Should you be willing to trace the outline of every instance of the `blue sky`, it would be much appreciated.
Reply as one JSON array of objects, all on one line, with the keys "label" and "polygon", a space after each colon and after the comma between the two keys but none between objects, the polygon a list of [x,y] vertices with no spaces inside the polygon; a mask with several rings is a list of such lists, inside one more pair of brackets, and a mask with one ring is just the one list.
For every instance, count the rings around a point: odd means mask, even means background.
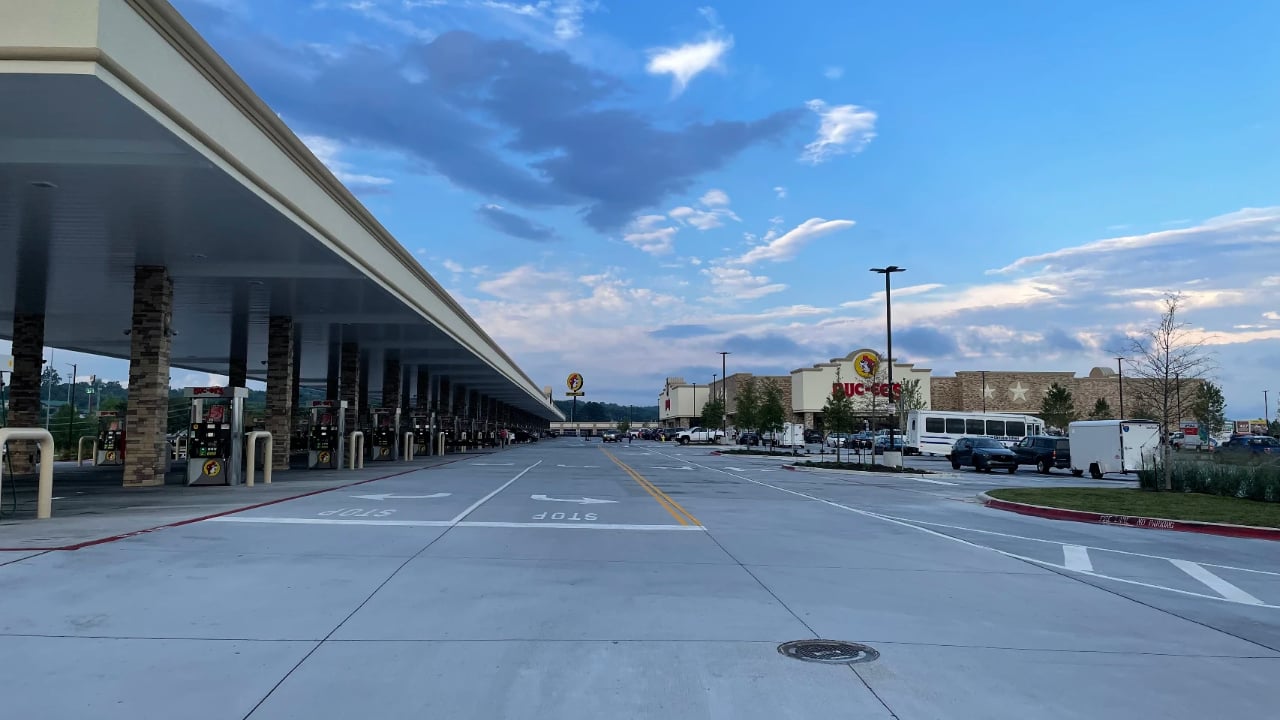
[{"label": "blue sky", "polygon": [[895,279],[895,348],[900,357],[948,374],[958,369],[1087,370],[1110,361],[1122,336],[1156,320],[1161,292],[1186,292],[1186,321],[1211,344],[1233,415],[1256,417],[1280,363],[1280,97],[1273,89],[1280,70],[1280,5],[1268,2],[873,2],[698,3],[570,0],[180,0],[175,4],[226,59],[538,382],[560,387],[568,371],[583,372],[592,399],[651,404],[668,374],[704,382],[720,371],[718,350],[731,350],[730,369],[779,374],[884,341],[882,279],[866,269],[891,262],[909,268]]}]

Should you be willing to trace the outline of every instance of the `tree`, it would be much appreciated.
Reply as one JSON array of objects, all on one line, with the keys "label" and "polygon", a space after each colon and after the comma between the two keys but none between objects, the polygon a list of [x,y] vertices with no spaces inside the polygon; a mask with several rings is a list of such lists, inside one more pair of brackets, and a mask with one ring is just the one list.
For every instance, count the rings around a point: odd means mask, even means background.
[{"label": "tree", "polygon": [[1042,400],[1040,415],[1045,421],[1047,425],[1061,429],[1065,429],[1077,416],[1072,393],[1069,389],[1055,382],[1050,387]]},{"label": "tree", "polygon": [[1198,384],[1191,406],[1191,411],[1193,416],[1205,433],[1212,434],[1220,432],[1226,424],[1225,409],[1225,400],[1220,387],[1208,380]]},{"label": "tree", "polygon": [[701,422],[704,428],[713,429],[722,427],[725,415],[725,405],[723,399],[717,397],[706,402],[702,408],[701,417]]},{"label": "tree", "polygon": [[628,433],[631,427],[631,422],[624,420],[618,422],[617,426],[617,430],[621,433],[625,434]]},{"label": "tree", "polygon": [[1099,397],[1096,401],[1089,415],[1089,420],[1102,420],[1113,419],[1114,415],[1111,407],[1105,398]]},{"label": "tree", "polygon": [[[1180,385],[1185,382],[1204,378],[1211,371],[1212,360],[1206,348],[1205,338],[1194,333],[1190,325],[1180,319],[1179,312],[1183,303],[1183,296],[1179,293],[1167,293],[1162,300],[1163,309],[1159,320],[1136,337],[1130,337],[1129,350],[1131,373],[1139,381],[1136,385],[1136,393],[1142,405],[1148,405],[1154,410],[1162,432],[1169,432],[1180,420],[1184,409],[1180,405]],[[1171,446],[1164,442],[1163,447],[1161,490],[1170,490],[1172,483]]]},{"label": "tree", "polygon": [[925,405],[921,388],[921,381],[917,379],[906,379],[901,382],[901,389],[897,395],[898,411],[898,427],[905,431],[907,417],[910,411],[924,409]]},{"label": "tree", "polygon": [[781,390],[772,378],[765,381],[762,391],[758,422],[760,431],[775,433],[782,429],[786,419],[786,411],[783,405]]},{"label": "tree", "polygon": [[[845,393],[843,384],[840,380],[839,370],[837,368],[837,380],[833,387],[832,391],[823,408],[823,421],[829,432],[847,432],[852,424],[854,411],[852,400]],[[837,463],[840,461],[840,444],[836,444]]]},{"label": "tree", "polygon": [[1268,424],[1268,434],[1275,437],[1280,437],[1280,420],[1271,420]]},{"label": "tree", "polygon": [[735,398],[734,424],[738,429],[747,431],[756,429],[759,424],[759,415],[761,403],[760,393],[756,385],[755,378],[747,378],[738,388]]}]

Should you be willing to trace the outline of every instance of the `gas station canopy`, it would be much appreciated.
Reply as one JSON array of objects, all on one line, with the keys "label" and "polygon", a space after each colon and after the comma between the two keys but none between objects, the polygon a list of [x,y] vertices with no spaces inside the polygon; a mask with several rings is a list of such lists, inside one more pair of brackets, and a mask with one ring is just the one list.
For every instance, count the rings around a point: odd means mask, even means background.
[{"label": "gas station canopy", "polygon": [[370,353],[370,386],[378,387],[382,351],[398,351],[402,364],[417,364],[504,403],[550,421],[563,419],[541,391],[165,0],[0,0],[0,244],[0,335],[12,337],[12,313],[18,305],[44,307],[46,345],[127,359],[135,265],[166,266],[174,282],[172,366],[227,374],[233,322],[248,322],[248,377],[265,380],[268,316],[289,315],[300,328],[303,384],[324,383],[333,339],[353,340]]}]

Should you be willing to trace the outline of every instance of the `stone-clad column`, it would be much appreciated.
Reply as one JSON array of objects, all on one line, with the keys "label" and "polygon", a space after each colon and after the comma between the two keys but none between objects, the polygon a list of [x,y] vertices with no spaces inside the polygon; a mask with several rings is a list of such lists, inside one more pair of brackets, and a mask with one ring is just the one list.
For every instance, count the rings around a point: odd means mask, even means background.
[{"label": "stone-clad column", "polygon": [[293,351],[292,360],[291,395],[291,406],[295,415],[300,412],[300,387],[301,375],[302,343],[301,328],[299,324],[291,321],[293,326],[292,339],[292,347]]},{"label": "stone-clad column", "polygon": [[340,349],[340,374],[339,387],[340,399],[346,401],[348,405],[345,417],[346,430],[348,434],[352,431],[358,429],[356,420],[359,412],[358,401],[358,388],[360,373],[360,354],[358,344],[354,342],[342,342]]},{"label": "stone-clad column", "polygon": [[[362,351],[360,355],[358,378],[358,395],[357,399],[358,407],[357,419],[358,425],[354,427],[349,426],[348,431],[355,429],[361,429],[370,423],[369,411],[370,407],[369,393],[370,355],[368,351]],[[370,438],[365,437],[365,447],[369,448]]]},{"label": "stone-clad column", "polygon": [[290,441],[292,430],[295,379],[294,358],[294,330],[292,317],[287,316],[270,316],[269,321],[267,358],[266,407],[266,430],[272,433],[272,468],[276,470],[287,470],[289,466]]},{"label": "stone-clad column", "polygon": [[233,303],[231,316],[228,370],[228,387],[246,387],[247,377],[249,320],[248,315],[249,300],[247,287],[238,287],[233,292]]},{"label": "stone-clad column", "polygon": [[[41,384],[45,319],[44,314],[15,313],[13,317],[13,335],[12,344],[13,368],[10,387],[8,426],[15,428],[32,428],[43,427],[41,415]],[[37,445],[28,441],[13,441],[9,446],[10,465],[14,474],[30,473],[34,468],[34,455]]]},{"label": "stone-clad column", "polygon": [[131,344],[124,467],[124,486],[129,487],[164,485],[163,469],[169,405],[169,381],[172,335],[171,327],[173,296],[173,283],[165,267],[140,266],[135,269],[133,306],[130,336]]},{"label": "stone-clad column", "polygon": [[388,350],[384,352],[381,408],[396,408],[400,399],[402,374],[400,356],[396,350]]},{"label": "stone-clad column", "polygon": [[433,399],[431,395],[432,379],[427,367],[418,365],[416,382],[417,386],[417,391],[415,405],[419,411],[428,411],[433,407],[432,403]]}]

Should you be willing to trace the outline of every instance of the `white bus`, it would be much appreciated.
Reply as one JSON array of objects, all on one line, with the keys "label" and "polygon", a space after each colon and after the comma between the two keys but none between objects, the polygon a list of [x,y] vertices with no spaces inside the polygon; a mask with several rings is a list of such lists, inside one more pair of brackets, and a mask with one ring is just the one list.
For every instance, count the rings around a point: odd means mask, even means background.
[{"label": "white bus", "polygon": [[903,453],[908,454],[944,455],[950,452],[955,441],[965,437],[993,437],[1008,446],[1018,443],[1024,436],[1044,434],[1044,422],[1036,416],[1010,413],[975,413],[927,410],[912,410],[908,414],[904,431]]}]

